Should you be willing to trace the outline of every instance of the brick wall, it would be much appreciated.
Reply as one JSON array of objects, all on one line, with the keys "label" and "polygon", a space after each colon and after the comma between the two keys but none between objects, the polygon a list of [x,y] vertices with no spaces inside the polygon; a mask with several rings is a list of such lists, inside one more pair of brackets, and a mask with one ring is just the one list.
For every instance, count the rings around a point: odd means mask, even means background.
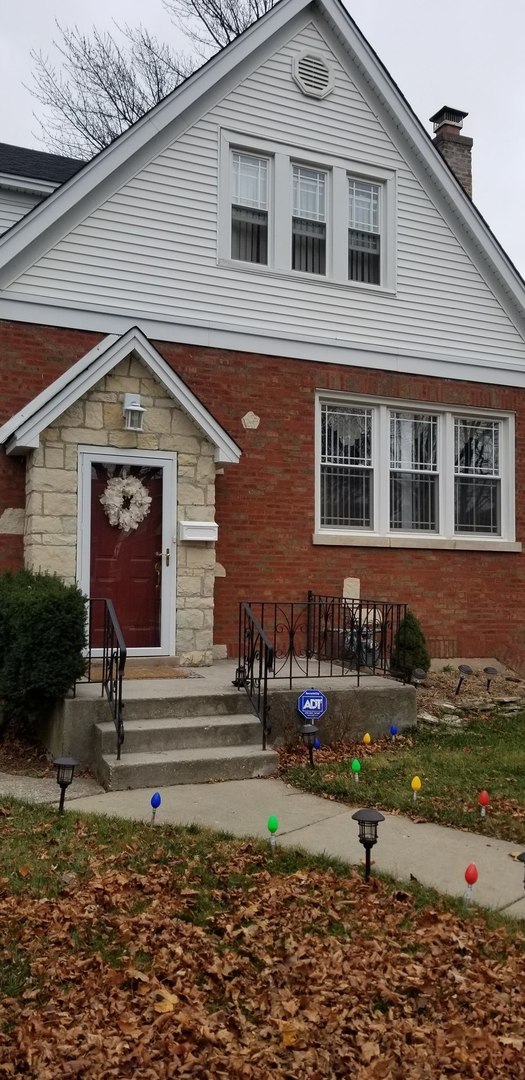
[{"label": "brick wall", "polygon": [[[439,651],[455,649],[457,655],[525,658],[525,636],[521,630],[525,595],[523,555],[518,553],[312,546],[314,526],[314,391],[319,388],[388,397],[516,411],[517,540],[524,540],[525,432],[525,393],[514,389],[335,366],[156,342],[159,351],[244,449],[239,466],[227,466],[216,482],[216,519],[219,524],[217,559],[226,575],[215,580],[215,641],[235,651],[237,634],[237,604],[240,599],[304,599],[308,589],[341,594],[344,577],[360,578],[362,595],[409,603],[421,620],[427,636],[438,644]],[[97,342],[99,336],[47,328],[6,327],[11,359],[23,376],[25,363],[30,366],[31,386],[40,378],[43,386]],[[240,419],[251,410],[261,418],[257,429],[245,430]],[[23,344],[25,352],[16,356],[16,340]],[[2,400],[4,419],[12,412]]]}]

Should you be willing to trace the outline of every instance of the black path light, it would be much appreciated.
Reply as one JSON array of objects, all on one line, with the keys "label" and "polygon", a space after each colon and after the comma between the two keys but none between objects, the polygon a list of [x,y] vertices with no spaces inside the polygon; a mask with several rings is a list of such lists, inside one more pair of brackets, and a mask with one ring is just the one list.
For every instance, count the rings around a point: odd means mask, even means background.
[{"label": "black path light", "polygon": [[421,668],[414,668],[412,672],[412,683],[416,686],[423,684],[426,680],[426,676],[427,674],[425,670]]},{"label": "black path light", "polygon": [[455,692],[457,696],[460,691],[463,681],[467,678],[473,674],[473,669],[469,665],[465,664],[460,664],[458,668],[460,675],[457,687]]},{"label": "black path light", "polygon": [[494,677],[498,675],[499,673],[497,669],[490,666],[486,666],[483,670],[487,678],[487,686],[486,688],[489,692],[491,683]]},{"label": "black path light", "polygon": [[313,752],[318,733],[318,729],[316,725],[312,723],[306,723],[301,726],[300,732],[305,746],[307,747],[309,755],[310,766],[314,768]]},{"label": "black path light", "polygon": [[75,767],[79,764],[76,759],[69,757],[58,758],[53,761],[53,765],[57,771],[57,782],[61,790],[58,810],[61,814],[64,809],[64,803],[66,790],[73,781]]},{"label": "black path light", "polygon": [[359,831],[359,840],[365,849],[365,882],[369,881],[370,874],[371,850],[377,841],[377,836],[378,824],[385,820],[383,815],[374,808],[359,809],[352,815],[352,819],[358,821]]}]

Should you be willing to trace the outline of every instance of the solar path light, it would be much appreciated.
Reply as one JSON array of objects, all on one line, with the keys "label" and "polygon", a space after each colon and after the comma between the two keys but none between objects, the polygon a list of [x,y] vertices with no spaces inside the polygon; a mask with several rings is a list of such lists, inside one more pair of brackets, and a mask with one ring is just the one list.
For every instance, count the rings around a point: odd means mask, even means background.
[{"label": "solar path light", "polygon": [[369,882],[370,872],[371,850],[377,841],[377,836],[378,824],[385,820],[383,815],[374,808],[365,808],[357,811],[352,815],[352,819],[357,821],[359,829],[359,842],[365,847],[365,882]]},{"label": "solar path light", "polygon": [[491,683],[494,677],[498,675],[498,671],[495,667],[488,666],[483,669],[484,673],[487,677],[487,688],[486,686],[487,691],[491,691],[490,690]]},{"label": "solar path light", "polygon": [[53,765],[57,772],[57,782],[60,787],[60,796],[58,812],[62,813],[64,809],[65,794],[67,789],[73,781],[75,767],[79,764],[76,759],[69,757],[58,758],[53,761]]},{"label": "solar path light", "polygon": [[473,669],[469,665],[465,664],[460,664],[458,669],[460,676],[457,687],[455,692],[457,696],[460,691],[463,681],[467,678],[472,675]]},{"label": "solar path light", "polygon": [[318,729],[314,723],[306,723],[301,726],[300,732],[304,743],[308,750],[310,765],[313,769],[314,765],[313,752],[317,739]]}]

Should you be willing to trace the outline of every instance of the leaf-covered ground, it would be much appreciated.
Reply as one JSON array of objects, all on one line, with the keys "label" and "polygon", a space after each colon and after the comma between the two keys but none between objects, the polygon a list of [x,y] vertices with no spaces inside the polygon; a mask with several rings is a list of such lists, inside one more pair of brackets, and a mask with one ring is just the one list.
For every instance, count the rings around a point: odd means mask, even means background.
[{"label": "leaf-covered ground", "polygon": [[[481,719],[470,720],[456,730],[418,728],[413,735],[374,741],[367,747],[362,742],[321,749],[315,756],[316,769],[309,768],[305,749],[301,746],[281,750],[281,774],[287,781],[304,790],[354,804],[370,805],[437,823],[483,833],[525,845],[525,713],[507,715],[494,713]],[[484,818],[480,816],[478,797],[481,790],[489,791],[490,803]],[[421,778],[422,786],[414,804],[411,781],[415,774]],[[351,762],[357,756],[361,764],[358,786],[351,769]]]},{"label": "leaf-covered ground", "polygon": [[0,1076],[55,1080],[70,1077],[93,1080],[187,1077],[262,1080],[271,1076],[302,1080],[336,1077],[355,1080],[484,1080],[525,1077],[525,940],[519,932],[428,893],[377,880],[365,887],[359,875],[338,864],[263,845],[190,829],[154,828],[109,819],[81,818],[6,803],[0,821]]}]

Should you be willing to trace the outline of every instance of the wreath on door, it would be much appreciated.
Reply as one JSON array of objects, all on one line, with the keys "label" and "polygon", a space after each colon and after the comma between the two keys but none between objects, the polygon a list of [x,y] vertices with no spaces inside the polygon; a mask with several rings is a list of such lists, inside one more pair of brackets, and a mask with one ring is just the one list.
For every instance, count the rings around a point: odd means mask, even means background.
[{"label": "wreath on door", "polygon": [[108,480],[105,490],[100,499],[110,524],[127,533],[136,530],[149,513],[152,500],[148,490],[139,478],[134,476],[114,477]]}]

